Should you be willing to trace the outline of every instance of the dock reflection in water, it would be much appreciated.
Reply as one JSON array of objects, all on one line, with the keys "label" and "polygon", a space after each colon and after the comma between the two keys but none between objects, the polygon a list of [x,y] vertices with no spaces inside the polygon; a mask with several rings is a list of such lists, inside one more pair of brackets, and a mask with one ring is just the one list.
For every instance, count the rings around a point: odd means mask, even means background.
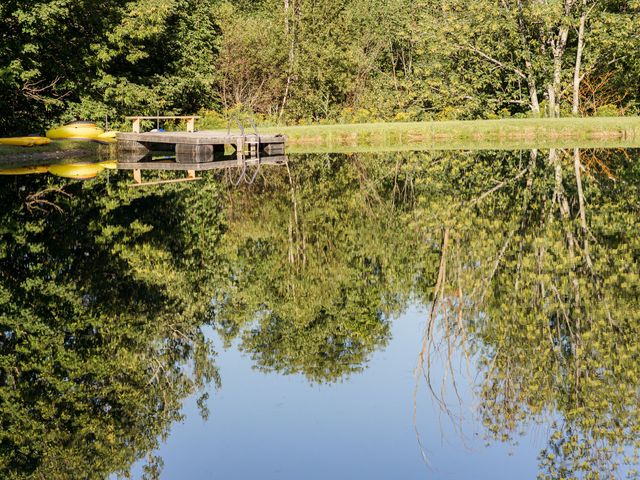
[{"label": "dock reflection in water", "polygon": [[[211,152],[207,152],[180,154],[167,154],[167,152],[152,152],[140,154],[118,151],[117,170],[129,170],[133,172],[134,186],[142,186],[195,181],[199,180],[198,172],[217,170],[224,170],[227,178],[233,185],[251,184],[255,181],[260,171],[263,166],[282,166],[287,164],[287,156],[281,154],[275,155],[251,156],[234,154],[234,155],[215,154]],[[143,181],[142,175],[145,171],[149,172],[158,171],[186,172],[186,178],[158,180],[160,179]]]}]

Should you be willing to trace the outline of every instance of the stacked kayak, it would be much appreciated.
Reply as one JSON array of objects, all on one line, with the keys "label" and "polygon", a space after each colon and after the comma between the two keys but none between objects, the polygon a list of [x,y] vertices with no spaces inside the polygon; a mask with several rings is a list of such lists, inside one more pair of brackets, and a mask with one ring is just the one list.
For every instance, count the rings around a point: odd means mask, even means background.
[{"label": "stacked kayak", "polygon": [[117,169],[117,165],[115,161],[104,161],[106,162],[94,163],[84,163],[64,164],[52,165],[48,168],[48,172],[54,175],[61,177],[75,179],[80,179],[84,180],[94,178],[100,173],[106,169],[111,170]]},{"label": "stacked kayak", "polygon": [[101,128],[97,126],[94,122],[86,121],[78,121],[61,126],[53,128],[47,131],[46,135],[49,139],[58,140],[98,141],[104,143],[110,143],[115,142],[115,138],[116,132],[106,132]]},{"label": "stacked kayak", "polygon": [[97,141],[105,143],[114,143],[116,140],[116,136],[117,132],[113,131],[108,131],[98,135]]},{"label": "stacked kayak", "polygon": [[24,137],[16,137],[0,138],[0,144],[5,145],[18,146],[22,146],[26,147],[46,145],[52,141],[49,138],[36,136],[26,136]]},{"label": "stacked kayak", "polygon": [[46,137],[36,136],[29,136],[0,138],[0,145],[22,146],[27,147],[47,145],[53,140],[95,141],[102,143],[114,143],[116,140],[116,131],[105,131],[93,122],[89,121],[77,121],[68,124],[50,129],[46,133]]}]

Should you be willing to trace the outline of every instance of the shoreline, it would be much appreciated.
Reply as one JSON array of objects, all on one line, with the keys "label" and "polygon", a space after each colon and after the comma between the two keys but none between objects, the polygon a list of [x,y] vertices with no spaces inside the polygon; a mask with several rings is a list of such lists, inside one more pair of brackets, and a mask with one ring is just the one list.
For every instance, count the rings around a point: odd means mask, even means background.
[{"label": "shoreline", "polygon": [[[566,148],[604,149],[611,148],[640,148],[640,117],[591,117],[585,118],[535,119],[512,119],[424,122],[406,122],[288,126],[276,127],[272,126],[259,128],[260,133],[280,133],[287,136],[287,153],[294,154],[329,153],[366,153],[404,151],[449,150],[520,150]],[[10,168],[101,154],[101,147],[95,144],[69,141],[53,143],[45,146],[24,147],[0,146],[0,166]]]},{"label": "shoreline", "polygon": [[288,136],[288,143],[296,150],[301,150],[304,145],[316,150],[320,146],[328,147],[335,146],[339,152],[346,146],[392,147],[423,147],[420,149],[448,149],[463,148],[467,149],[560,148],[580,147],[593,148],[640,147],[640,117],[600,117],[572,118],[553,119],[505,119],[431,122],[377,123],[264,127],[259,130],[265,133],[281,133]]}]

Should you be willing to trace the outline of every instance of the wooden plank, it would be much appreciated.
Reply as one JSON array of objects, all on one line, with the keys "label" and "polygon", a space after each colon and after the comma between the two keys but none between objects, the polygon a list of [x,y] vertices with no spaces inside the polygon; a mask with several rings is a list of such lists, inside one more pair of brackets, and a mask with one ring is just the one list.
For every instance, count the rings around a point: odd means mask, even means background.
[{"label": "wooden plank", "polygon": [[[242,135],[234,133],[229,134],[225,131],[199,131],[197,132],[155,132],[133,133],[118,133],[116,137],[119,140],[162,143],[211,144],[235,144],[238,138],[243,138]],[[253,143],[266,144],[273,143],[282,144],[286,142],[286,136],[280,135],[262,135],[258,137],[250,136],[245,136],[247,143]]]},{"label": "wooden plank", "polygon": [[186,178],[178,179],[164,180],[154,181],[142,183],[138,183],[130,184],[129,187],[131,188],[149,186],[182,183],[202,180],[202,177],[188,177]]},{"label": "wooden plank", "polygon": [[236,144],[237,161],[239,165],[240,163],[241,165],[244,160],[244,138],[242,137],[238,137]]},{"label": "wooden plank", "polygon": [[118,170],[132,170],[136,169],[152,171],[194,171],[198,172],[233,167],[237,166],[237,160],[231,160],[229,161],[219,161],[196,164],[183,164],[175,162],[150,162],[128,163],[117,163]]},{"label": "wooden plank", "polygon": [[138,119],[143,120],[152,120],[159,119],[157,120],[178,119],[198,119],[202,116],[194,115],[190,115],[188,116],[126,116],[125,119],[128,120],[134,120]]},{"label": "wooden plank", "polygon": [[134,169],[133,172],[134,181],[138,184],[141,184],[142,182],[141,174],[141,170],[139,169]]},{"label": "wooden plank", "polygon": [[127,140],[122,140],[117,143],[117,149],[120,155],[145,155],[149,153],[151,145],[135,141]]},{"label": "wooden plank", "polygon": [[175,149],[177,163],[204,163],[213,161],[214,151],[214,145],[207,144],[201,145],[186,144],[182,143],[177,143]]},{"label": "wooden plank", "polygon": [[267,155],[284,155],[285,153],[285,144],[283,143],[281,144],[267,144],[264,146],[264,150]]}]

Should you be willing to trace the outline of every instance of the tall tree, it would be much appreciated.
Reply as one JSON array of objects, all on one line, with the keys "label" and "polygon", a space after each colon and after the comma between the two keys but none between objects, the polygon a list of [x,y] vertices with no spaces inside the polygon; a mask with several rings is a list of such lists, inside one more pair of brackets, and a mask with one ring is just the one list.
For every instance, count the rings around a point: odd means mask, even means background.
[{"label": "tall tree", "polygon": [[[612,2],[581,0],[557,0],[546,2],[527,0],[464,2],[456,0],[430,1],[425,11],[425,46],[435,59],[427,57],[424,62],[429,76],[436,74],[433,69],[443,66],[452,69],[453,74],[448,80],[452,87],[441,82],[440,88],[450,95],[445,102],[459,105],[473,115],[482,114],[478,110],[485,99],[494,105],[494,111],[504,107],[509,111],[518,111],[517,105],[528,108],[534,115],[543,114],[553,117],[570,112],[578,113],[581,81],[596,70],[613,71],[622,63],[625,50],[615,39],[622,35],[628,48],[639,48],[632,32],[638,25],[637,1]],[[541,108],[542,98],[546,106]]]}]

